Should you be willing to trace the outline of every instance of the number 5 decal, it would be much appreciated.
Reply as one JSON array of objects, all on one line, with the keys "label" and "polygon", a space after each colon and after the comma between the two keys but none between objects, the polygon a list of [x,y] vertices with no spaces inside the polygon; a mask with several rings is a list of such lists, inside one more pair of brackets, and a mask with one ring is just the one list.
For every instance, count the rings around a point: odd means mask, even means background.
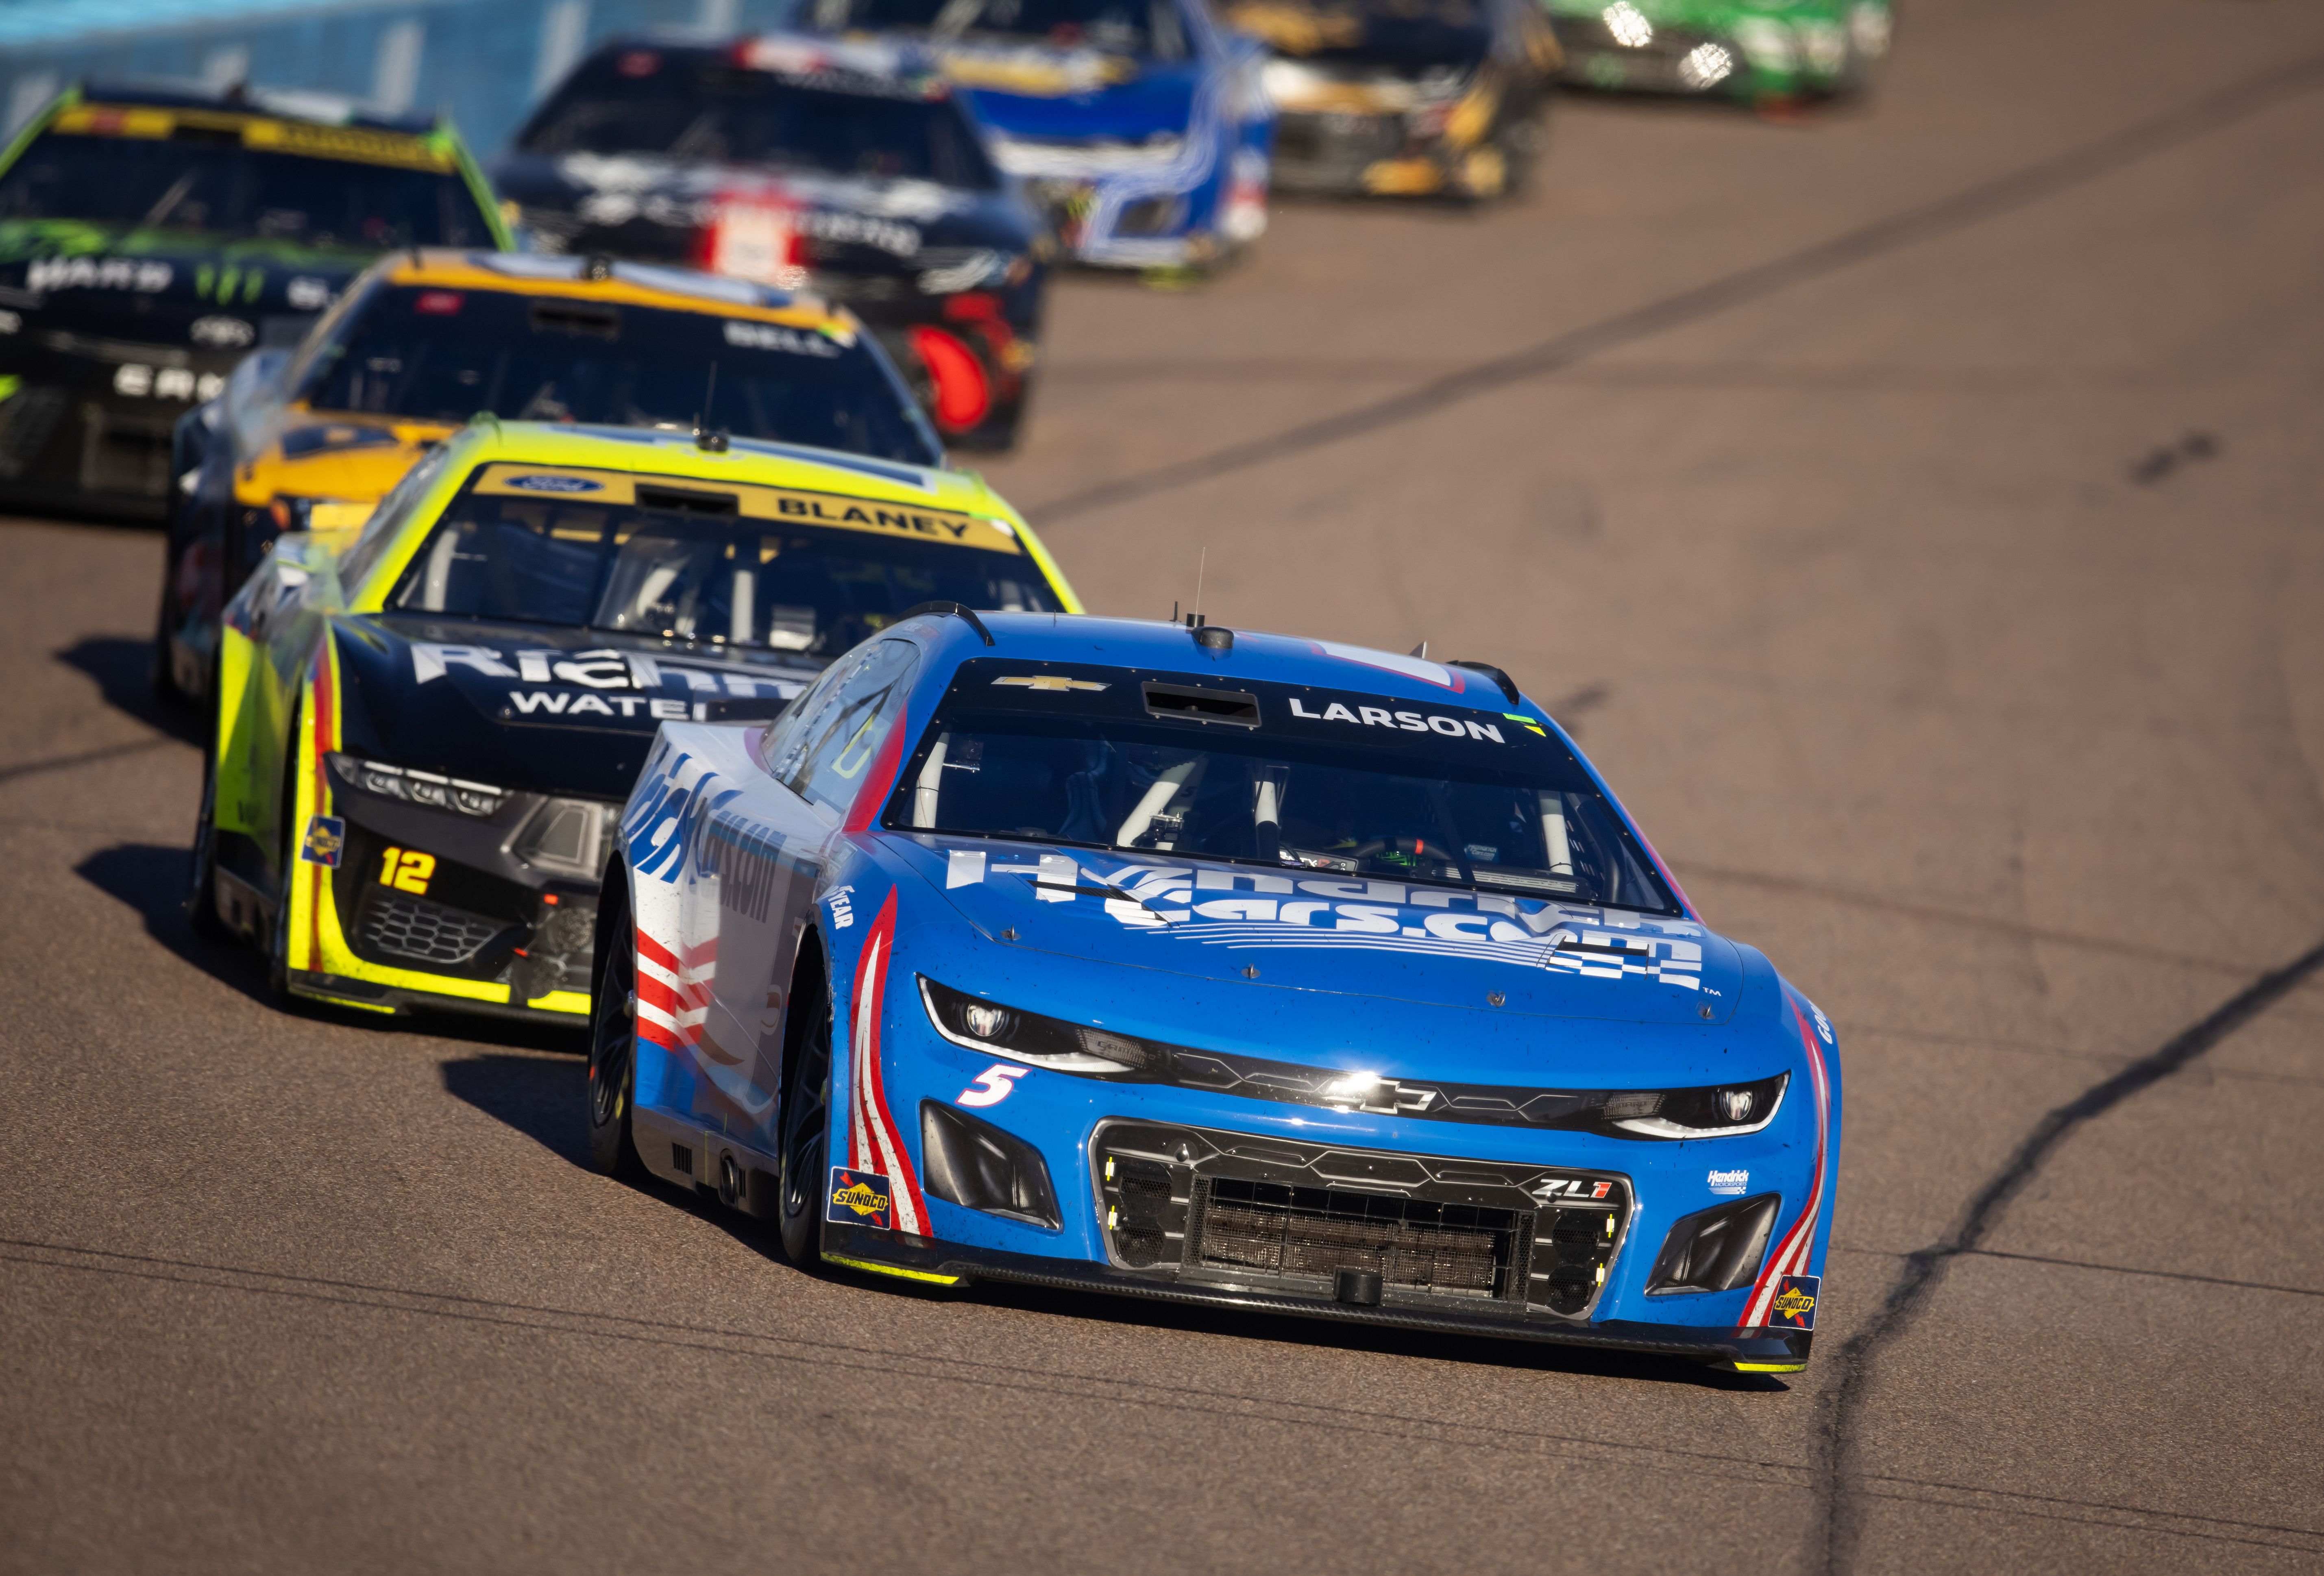
[{"label": "number 5 decal", "polygon": [[997,1104],[1007,1098],[1015,1086],[1014,1081],[1027,1074],[1031,1069],[1006,1064],[995,1064],[978,1075],[971,1088],[963,1091],[957,1098],[957,1104],[973,1107],[986,1107]]}]

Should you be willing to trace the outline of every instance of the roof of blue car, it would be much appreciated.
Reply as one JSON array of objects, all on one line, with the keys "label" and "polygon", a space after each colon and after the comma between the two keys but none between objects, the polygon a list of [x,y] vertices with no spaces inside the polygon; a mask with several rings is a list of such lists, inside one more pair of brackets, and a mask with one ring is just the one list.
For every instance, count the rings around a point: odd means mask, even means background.
[{"label": "roof of blue car", "polygon": [[[1344,643],[1265,631],[1233,630],[1231,645],[1222,650],[1198,644],[1188,625],[1166,622],[1065,614],[984,613],[980,617],[995,640],[990,649],[963,618],[946,617],[923,637],[946,658],[956,660],[977,656],[1106,665],[1311,686],[1497,711],[1508,711],[1510,703],[1493,677],[1478,669]],[[1529,700],[1522,703],[1538,714],[1541,709]]]}]

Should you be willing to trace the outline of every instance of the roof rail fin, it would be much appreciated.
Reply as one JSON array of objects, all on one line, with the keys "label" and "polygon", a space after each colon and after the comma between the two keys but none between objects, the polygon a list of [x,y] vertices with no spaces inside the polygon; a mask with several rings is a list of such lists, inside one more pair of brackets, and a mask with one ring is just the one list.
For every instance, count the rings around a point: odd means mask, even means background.
[{"label": "roof rail fin", "polygon": [[977,632],[985,646],[991,647],[996,644],[995,639],[976,612],[957,602],[938,600],[921,603],[908,610],[898,622],[924,614],[941,616],[957,616],[964,620]]},{"label": "roof rail fin", "polygon": [[1517,687],[1511,677],[1500,668],[1482,661],[1453,659],[1448,665],[1481,673],[1493,680],[1512,705],[1520,705],[1523,698]]}]

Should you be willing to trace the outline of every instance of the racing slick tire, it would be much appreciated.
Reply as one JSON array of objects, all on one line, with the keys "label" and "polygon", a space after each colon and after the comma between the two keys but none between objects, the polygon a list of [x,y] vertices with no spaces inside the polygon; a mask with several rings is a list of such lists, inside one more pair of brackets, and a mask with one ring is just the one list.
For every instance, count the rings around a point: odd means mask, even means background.
[{"label": "racing slick tire", "polygon": [[157,611],[150,677],[151,691],[154,700],[166,708],[177,709],[189,706],[193,698],[176,682],[171,659],[170,617],[171,599],[166,573]]},{"label": "racing slick tire", "polygon": [[189,858],[188,890],[184,904],[189,926],[197,935],[208,941],[223,942],[233,939],[233,934],[218,913],[216,888],[216,835],[213,825],[217,788],[217,770],[214,752],[206,750],[201,797]]},{"label": "racing slick tire", "polygon": [[[646,1172],[636,1149],[632,1128],[636,1070],[636,951],[634,936],[623,936],[628,919],[617,899],[600,913],[598,924],[617,939],[606,947],[594,998],[586,1083],[586,1120],[590,1169],[627,1182],[641,1179]],[[618,889],[609,881],[608,897]]]},{"label": "racing slick tire", "polygon": [[807,1267],[819,1256],[822,1237],[823,1197],[828,1175],[830,1138],[829,1111],[832,1034],[830,999],[816,966],[814,978],[796,981],[786,1040],[785,1074],[779,1117],[781,1143],[777,1221],[784,1251],[795,1265]]}]

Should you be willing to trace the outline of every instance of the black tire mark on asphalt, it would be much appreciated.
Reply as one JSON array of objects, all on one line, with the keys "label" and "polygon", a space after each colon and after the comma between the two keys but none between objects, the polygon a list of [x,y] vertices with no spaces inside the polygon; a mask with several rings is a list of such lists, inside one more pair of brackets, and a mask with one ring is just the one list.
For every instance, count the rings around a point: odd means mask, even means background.
[{"label": "black tire mark on asphalt", "polygon": [[1839,1381],[1827,1394],[1825,1416],[1819,1432],[1816,1488],[1819,1513],[1812,1523],[1808,1568],[1825,1576],[1851,1570],[1861,1534],[1860,1484],[1869,1479],[1859,1469],[1854,1423],[1865,1402],[1875,1358],[1910,1330],[1924,1312],[1954,1258],[1984,1252],[1979,1244],[2071,1133],[2128,1099],[2186,1067],[2324,966],[2324,944],[2267,973],[2150,1054],[2044,1115],[2000,1170],[1972,1195],[1951,1230],[1937,1244],[1910,1253],[1879,1311],[1844,1343],[1838,1357]]},{"label": "black tire mark on asphalt", "polygon": [[2042,1255],[2016,1253],[1984,1249],[1969,1249],[1969,1256],[2083,1269],[2097,1272],[2190,1282],[2218,1286],[2310,1297],[2324,1297],[2324,1289],[2301,1287],[2180,1272],[2103,1264]]},{"label": "black tire mark on asphalt", "polygon": [[0,768],[0,782],[72,768],[143,752],[181,742],[169,738],[151,738],[104,747],[95,750]]},{"label": "black tire mark on asphalt", "polygon": [[2191,103],[2084,146],[1757,264],[1342,412],[1084,489],[1026,512],[1044,530],[1069,519],[1305,452],[1428,415],[1461,401],[1571,365],[1598,355],[2026,207],[2181,143],[2237,123],[2324,82],[2324,54],[2273,67],[2201,97]]}]

